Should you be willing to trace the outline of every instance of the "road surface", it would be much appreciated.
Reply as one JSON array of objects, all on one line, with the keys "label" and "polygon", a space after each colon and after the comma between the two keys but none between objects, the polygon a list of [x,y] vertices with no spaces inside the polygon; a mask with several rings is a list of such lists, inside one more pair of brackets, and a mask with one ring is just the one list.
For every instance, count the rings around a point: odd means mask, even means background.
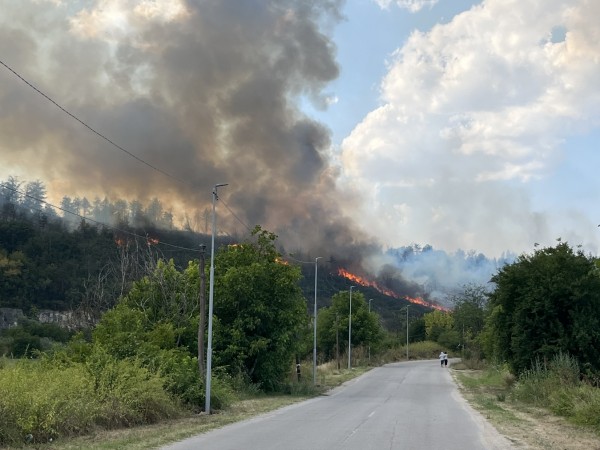
[{"label": "road surface", "polygon": [[165,450],[201,449],[206,450],[344,450],[390,449],[413,450],[503,450],[512,448],[510,442],[504,438],[462,399],[447,369],[440,366],[437,360],[394,363],[374,369],[323,396],[292,405],[248,420],[223,427],[168,446]]}]

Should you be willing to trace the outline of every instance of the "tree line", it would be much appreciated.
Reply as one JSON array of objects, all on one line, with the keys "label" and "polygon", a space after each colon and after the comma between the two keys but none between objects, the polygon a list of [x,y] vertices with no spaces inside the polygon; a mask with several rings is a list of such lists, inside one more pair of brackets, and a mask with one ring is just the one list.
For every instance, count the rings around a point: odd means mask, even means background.
[{"label": "tree line", "polygon": [[545,365],[559,354],[569,355],[575,359],[581,371],[581,377],[596,383],[600,380],[600,362],[595,353],[600,344],[600,265],[598,259],[559,240],[556,246],[538,249],[531,254],[523,254],[514,262],[501,267],[490,281],[489,287],[474,285],[466,286],[462,293],[453,296],[454,307],[451,315],[436,311],[423,317],[428,338],[439,342],[467,358],[484,359],[491,362],[508,364],[511,371],[517,376],[537,365]]}]

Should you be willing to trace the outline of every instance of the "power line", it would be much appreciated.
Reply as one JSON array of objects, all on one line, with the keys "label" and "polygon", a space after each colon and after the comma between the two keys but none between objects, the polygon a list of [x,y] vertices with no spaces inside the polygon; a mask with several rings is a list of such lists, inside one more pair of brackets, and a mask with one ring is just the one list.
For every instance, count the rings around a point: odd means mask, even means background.
[{"label": "power line", "polygon": [[[1,60],[0,59],[0,64],[17,77],[28,86],[55,106],[70,117],[101,138],[119,150],[125,153],[132,158],[152,169],[162,174],[183,184],[190,185],[189,181],[186,181],[175,176],[147,162],[133,153],[127,150],[112,140],[89,125],[81,119],[61,105],[26,79],[14,69]],[[219,199],[236,220],[245,228],[250,232],[252,232],[252,228],[239,218],[227,204],[221,199]],[[64,212],[73,213],[68,211]]]},{"label": "power line", "polygon": [[[56,209],[80,218],[84,220],[89,221],[112,230],[116,231],[149,241],[148,236],[143,236],[133,232],[109,225],[105,223],[86,217],[74,212],[52,204],[46,201],[6,185],[0,182],[0,186],[5,189],[15,192],[49,206]],[[194,252],[199,252],[202,250],[180,246],[166,242],[158,241],[157,245],[163,245],[172,248]],[[45,212],[42,210],[35,209],[40,212]]]},{"label": "power line", "polygon": [[54,105],[66,114],[78,122],[86,128],[116,148],[130,156],[132,158],[152,169],[160,173],[181,183],[190,185],[190,183],[172,175],[169,173],[147,162],[133,153],[127,150],[109,138],[92,127],[62,106],[46,94],[5,63],[4,61],[0,60],[0,65],[3,66],[36,92]]},{"label": "power line", "polygon": [[236,215],[226,203],[220,198],[218,199],[225,207],[237,221],[241,224],[250,232],[252,232],[252,229]]}]

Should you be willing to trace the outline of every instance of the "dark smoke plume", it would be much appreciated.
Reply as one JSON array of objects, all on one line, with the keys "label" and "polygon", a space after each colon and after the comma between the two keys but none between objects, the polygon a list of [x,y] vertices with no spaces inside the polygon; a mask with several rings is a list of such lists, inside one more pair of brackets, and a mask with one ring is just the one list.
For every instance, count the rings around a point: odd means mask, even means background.
[{"label": "dark smoke plume", "polygon": [[[274,1],[260,0],[226,1],[124,0],[64,1],[2,0],[4,13],[0,21],[0,56],[4,61],[71,112],[132,153],[175,177],[169,178],[139,163],[82,127],[5,70],[0,70],[0,147],[5,168],[20,167],[30,178],[41,177],[56,195],[108,196],[146,201],[155,196],[172,209],[177,219],[210,206],[212,185],[223,182],[230,183],[220,194],[240,219],[251,228],[256,223],[279,234],[287,247],[301,248],[307,253],[361,252],[372,245],[342,212],[352,200],[336,189],[337,170],[330,161],[330,130],[305,115],[298,106],[302,98],[324,104],[326,85],[338,76],[334,45],[327,34],[341,17],[341,0]],[[243,226],[220,206],[220,230],[242,230]]]}]

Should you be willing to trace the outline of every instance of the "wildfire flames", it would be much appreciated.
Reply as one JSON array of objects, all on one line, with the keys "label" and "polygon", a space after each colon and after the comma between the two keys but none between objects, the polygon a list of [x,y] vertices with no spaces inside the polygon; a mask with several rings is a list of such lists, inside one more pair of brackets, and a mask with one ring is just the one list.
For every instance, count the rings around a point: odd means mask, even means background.
[{"label": "wildfire flames", "polygon": [[372,281],[347,271],[343,268],[338,268],[338,275],[362,286],[372,287],[381,293],[393,298],[404,299],[414,304],[417,304],[442,311],[448,311],[448,309],[439,305],[427,301],[419,297],[414,298],[403,295],[400,295],[390,289],[384,287],[375,281]]}]

